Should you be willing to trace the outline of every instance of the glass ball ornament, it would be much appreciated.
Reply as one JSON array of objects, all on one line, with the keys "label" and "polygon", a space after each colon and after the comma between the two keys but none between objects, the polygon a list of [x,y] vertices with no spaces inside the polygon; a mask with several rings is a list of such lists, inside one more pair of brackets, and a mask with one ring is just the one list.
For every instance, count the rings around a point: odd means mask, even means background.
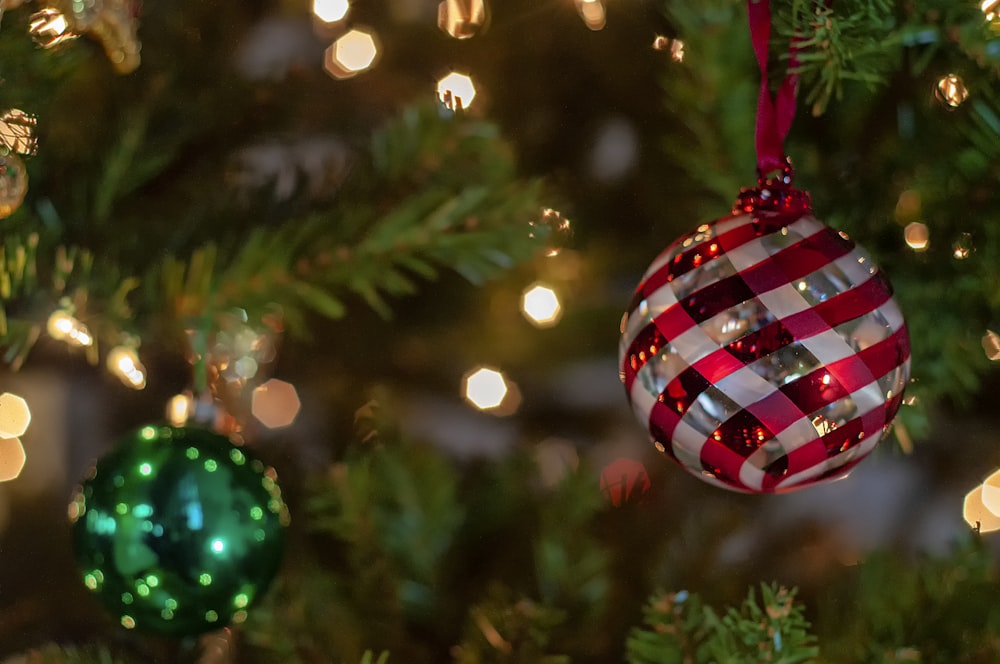
[{"label": "glass ball ornament", "polygon": [[758,188],[743,190],[730,216],[705,224],[672,243],[650,264],[622,320],[620,348],[621,378],[634,413],[646,427],[656,448],[694,475],[711,484],[746,493],[782,493],[846,476],[885,436],[902,401],[909,376],[910,346],[906,327],[886,277],[859,245],[814,217],[808,193],[792,188],[790,167],[777,179],[761,179]]},{"label": "glass ball ornament", "polygon": [[116,449],[99,460],[75,493],[69,508],[76,558],[84,582],[124,627],[173,636],[194,636],[246,619],[246,608],[266,589],[279,567],[288,515],[273,471],[220,435],[202,429],[165,426],[146,426],[126,437]]},{"label": "glass ball ornament", "polygon": [[23,161],[17,154],[11,152],[6,154],[0,154],[0,218],[8,217],[23,204],[28,188],[28,177],[26,167]]}]

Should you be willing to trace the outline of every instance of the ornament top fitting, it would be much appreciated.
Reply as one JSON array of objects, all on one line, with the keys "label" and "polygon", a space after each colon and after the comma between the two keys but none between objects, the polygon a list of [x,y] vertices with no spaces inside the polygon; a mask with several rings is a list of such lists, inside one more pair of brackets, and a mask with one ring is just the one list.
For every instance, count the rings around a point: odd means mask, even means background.
[{"label": "ornament top fitting", "polygon": [[812,213],[811,197],[808,192],[796,189],[791,186],[794,175],[790,159],[786,157],[784,165],[775,177],[768,177],[767,173],[758,171],[758,187],[742,189],[732,209],[732,214],[751,214],[763,212],[771,212],[800,215]]}]

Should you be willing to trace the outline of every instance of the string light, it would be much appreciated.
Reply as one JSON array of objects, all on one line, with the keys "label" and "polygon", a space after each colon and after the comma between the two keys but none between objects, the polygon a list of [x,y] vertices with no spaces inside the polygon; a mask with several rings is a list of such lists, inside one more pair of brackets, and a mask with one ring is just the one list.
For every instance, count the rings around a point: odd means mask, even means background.
[{"label": "string light", "polygon": [[968,258],[975,250],[971,233],[961,233],[952,245],[954,258],[958,260],[963,260]]},{"label": "string light", "polygon": [[194,410],[194,400],[191,394],[182,393],[174,396],[168,401],[166,411],[166,418],[170,424],[176,427],[184,426],[190,418]]},{"label": "string light", "polygon": [[143,389],[146,385],[146,373],[145,368],[139,359],[136,347],[125,345],[119,345],[112,349],[107,356],[106,364],[110,372],[118,377],[124,385],[137,390]]},{"label": "string light", "polygon": [[25,433],[31,421],[31,414],[27,402],[20,396],[10,393],[2,393],[0,397],[0,438],[18,438]]},{"label": "string light", "polygon": [[456,39],[467,39],[476,35],[485,25],[487,16],[485,0],[443,0],[438,7],[438,24],[440,29]]},{"label": "string light", "polygon": [[968,98],[969,94],[968,90],[962,78],[955,74],[948,74],[940,79],[937,83],[935,89],[935,93],[938,100],[947,107],[951,109],[957,108]]},{"label": "string light", "polygon": [[554,290],[540,283],[536,283],[523,291],[521,301],[521,309],[526,318],[536,326],[542,328],[551,327],[555,325],[561,317],[562,309],[558,296]]},{"label": "string light", "polygon": [[463,381],[464,385],[464,395],[467,400],[480,410],[488,410],[498,408],[503,402],[509,391],[506,379],[500,371],[486,367],[481,367],[467,374]]},{"label": "string light", "polygon": [[981,9],[985,15],[986,21],[992,21],[1000,17],[1000,0],[982,0]]},{"label": "string light", "polygon": [[37,44],[44,48],[52,48],[60,44],[78,37],[70,28],[69,23],[65,15],[55,8],[45,8],[29,17],[29,33]]},{"label": "string light", "polygon": [[379,53],[379,47],[373,34],[360,29],[353,29],[340,37],[327,49],[325,59],[325,68],[328,73],[338,79],[344,79],[352,77],[372,67]]},{"label": "string light", "polygon": [[70,345],[81,347],[90,347],[93,343],[93,338],[87,326],[65,310],[59,309],[51,314],[47,322],[47,330],[49,335],[55,339],[65,342]]},{"label": "string light", "polygon": [[470,76],[457,72],[452,72],[439,80],[437,84],[437,96],[441,103],[451,111],[469,109],[476,96],[476,89]]},{"label": "string light", "polygon": [[335,23],[343,20],[349,12],[350,4],[348,0],[313,0],[312,9],[314,16],[325,23]]},{"label": "string light", "polygon": [[594,31],[598,31],[604,28],[606,24],[606,14],[605,7],[602,0],[576,0],[576,6],[579,14],[588,28]]},{"label": "string light", "polygon": [[915,251],[920,252],[926,250],[929,245],[929,229],[924,223],[918,222],[912,222],[905,227],[904,232],[904,238],[907,245]]},{"label": "string light", "polygon": [[661,51],[669,51],[672,60],[676,62],[683,62],[685,53],[684,52],[685,43],[679,39],[672,39],[662,35],[657,35],[654,39],[652,46],[654,50]]}]

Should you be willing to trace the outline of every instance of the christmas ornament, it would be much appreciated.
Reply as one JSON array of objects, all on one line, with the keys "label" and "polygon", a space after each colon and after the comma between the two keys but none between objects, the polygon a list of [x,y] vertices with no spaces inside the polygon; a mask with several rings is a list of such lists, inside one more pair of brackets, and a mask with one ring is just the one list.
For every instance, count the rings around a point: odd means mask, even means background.
[{"label": "christmas ornament", "polygon": [[808,194],[790,187],[787,182],[771,180],[741,194],[731,216],[701,226],[671,244],[649,267],[623,320],[620,353],[623,379],[635,413],[648,427],[656,447],[696,475],[716,485],[748,492],[784,491],[843,476],[883,438],[901,402],[908,379],[910,350],[906,328],[887,281],[863,250],[842,233],[828,227],[813,216]]},{"label": "christmas ornament", "polygon": [[[782,492],[845,476],[884,437],[900,405],[908,379],[910,351],[906,327],[886,279],[864,251],[843,234],[814,218],[808,193],[791,188],[792,171],[781,147],[794,116],[797,78],[789,73],[773,99],[768,86],[767,66],[770,19],[769,0],[747,0],[752,42],[762,75],[756,134],[759,179],[757,188],[742,190],[731,215],[700,227],[674,242],[649,266],[622,321],[620,350],[621,376],[634,412],[650,433],[656,447],[693,474],[713,484],[742,492]],[[791,72],[798,66],[794,50],[790,58]]]},{"label": "christmas ornament", "polygon": [[112,64],[120,74],[127,74],[137,69],[140,63],[140,44],[137,33],[139,0],[46,0],[39,11],[31,16],[29,30],[36,43],[45,48],[51,48],[84,34],[91,36],[100,42]]},{"label": "christmas ornament", "polygon": [[221,436],[203,429],[147,426],[128,436],[119,448],[102,458],[76,493],[70,507],[77,560],[86,586],[114,613],[123,626],[178,636],[197,635],[246,619],[246,608],[265,590],[278,568],[283,546],[283,526],[288,516],[272,471]]},{"label": "christmas ornament", "polygon": [[602,470],[600,478],[600,488],[605,497],[613,506],[618,507],[639,502],[651,487],[651,481],[642,462],[627,458],[619,458],[608,465]]},{"label": "christmas ornament", "polygon": [[25,164],[16,153],[9,153],[5,155],[0,154],[0,218],[5,218],[9,216],[20,207],[26,195],[28,187],[28,178]]}]

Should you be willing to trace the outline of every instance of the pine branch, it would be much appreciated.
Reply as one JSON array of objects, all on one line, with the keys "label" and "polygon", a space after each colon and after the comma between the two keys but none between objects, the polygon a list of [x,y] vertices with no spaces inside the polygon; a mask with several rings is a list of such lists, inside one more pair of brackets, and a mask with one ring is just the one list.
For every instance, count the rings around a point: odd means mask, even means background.
[{"label": "pine branch", "polygon": [[[493,126],[459,117],[443,117],[434,108],[410,109],[373,139],[372,169],[359,172],[333,208],[272,226],[257,227],[231,239],[224,237],[195,248],[187,256],[171,254],[139,273],[141,255],[102,250],[99,259],[83,248],[55,249],[56,256],[39,270],[35,256],[40,244],[36,233],[23,245],[14,236],[4,239],[9,256],[3,270],[10,282],[10,294],[3,297],[7,334],[0,333],[0,341],[17,367],[43,328],[45,318],[71,286],[82,317],[102,341],[114,344],[126,329],[144,336],[157,329],[173,330],[176,338],[184,328],[213,326],[217,314],[239,308],[255,319],[265,315],[279,301],[287,329],[301,337],[307,333],[306,315],[342,318],[352,297],[359,297],[386,318],[391,314],[387,298],[415,293],[420,280],[434,279],[442,269],[453,269],[474,283],[483,282],[535,254],[545,244],[544,228],[530,226],[541,212],[541,183],[517,180],[511,154]],[[95,201],[95,219],[107,219],[119,199],[146,180],[132,166],[145,123],[137,122],[112,153]],[[131,267],[135,276],[117,277]]]},{"label": "pine branch", "polygon": [[872,85],[885,83],[889,73],[898,66],[900,36],[893,31],[896,26],[893,3],[889,0],[848,0],[834,4],[813,0],[794,0],[789,8],[786,3],[777,3],[774,18],[776,31],[780,36],[780,61],[787,67],[791,61],[790,48],[794,47],[798,65],[793,69],[801,77],[805,104],[810,105],[814,115],[822,114],[832,100],[842,98],[844,83],[852,81]]},{"label": "pine branch", "polygon": [[116,657],[103,647],[84,648],[72,647],[62,647],[55,645],[50,645],[4,660],[4,664],[131,664],[131,660],[127,661]]},{"label": "pine branch", "polygon": [[819,653],[814,637],[799,605],[794,601],[795,591],[763,584],[759,604],[752,588],[740,608],[731,607],[721,616],[702,604],[699,598],[686,592],[655,595],[643,611],[646,628],[634,628],[627,641],[628,662],[635,664],[668,664],[726,662],[732,664],[756,664],[760,662],[773,662],[783,664],[801,664],[815,661]]},{"label": "pine branch", "polygon": [[567,619],[561,611],[536,604],[524,598],[515,600],[509,590],[495,586],[487,600],[472,607],[467,617],[463,641],[452,650],[455,664],[570,664],[569,656],[548,653],[550,633]]}]

